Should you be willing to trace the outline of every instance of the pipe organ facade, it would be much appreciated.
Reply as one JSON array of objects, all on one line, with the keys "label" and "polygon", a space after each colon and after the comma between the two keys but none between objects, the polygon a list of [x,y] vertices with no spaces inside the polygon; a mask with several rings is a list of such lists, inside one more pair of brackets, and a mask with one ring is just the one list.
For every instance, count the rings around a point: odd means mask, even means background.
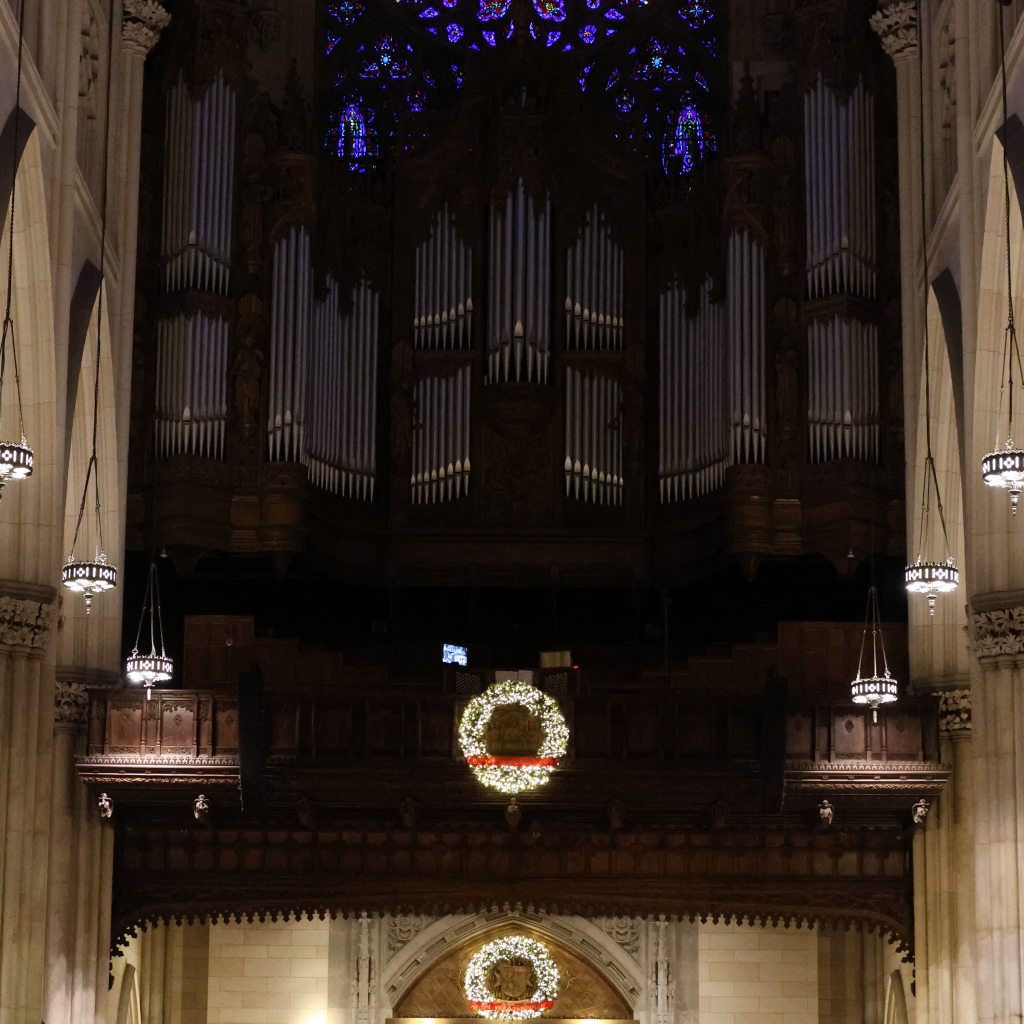
[{"label": "pipe organ facade", "polygon": [[810,454],[813,463],[842,458],[853,458],[878,461],[879,422],[878,331],[876,326],[851,319],[837,318],[812,323],[808,335],[808,411]]},{"label": "pipe organ facade", "polygon": [[155,450],[159,458],[185,453],[223,460],[227,411],[227,389],[228,323],[224,318],[196,313],[190,316],[182,314],[158,321],[156,345],[155,422]]},{"label": "pipe organ facade", "polygon": [[748,228],[734,230],[729,237],[727,253],[727,287],[729,380],[732,442],[731,457],[733,462],[765,462],[767,434],[765,364],[765,262],[763,248]]},{"label": "pipe organ facade", "polygon": [[549,197],[539,200],[528,194],[521,178],[515,188],[504,200],[490,204],[489,297],[487,383],[519,381],[547,384],[550,358],[551,201]]},{"label": "pipe organ facade", "polygon": [[861,78],[845,102],[820,71],[816,83],[804,98],[806,236],[808,296],[813,299],[846,293],[873,299],[876,293],[876,216],[874,96]]},{"label": "pipe organ facade", "polygon": [[308,427],[306,433],[304,458],[311,482],[327,491],[360,500],[373,500],[376,478],[377,367],[379,295],[364,279],[351,292],[351,311],[342,315],[339,306],[339,285],[329,276],[326,298],[313,304],[309,365]]},{"label": "pipe organ facade", "polygon": [[473,275],[473,251],[459,236],[446,203],[431,223],[429,239],[416,248],[414,342],[417,349],[461,349],[471,347],[473,306],[471,294]]},{"label": "pipe organ facade", "polygon": [[415,383],[413,396],[414,434],[412,454],[412,499],[414,504],[431,504],[469,497],[471,464],[470,457],[470,368],[466,365],[450,375],[435,375],[426,377]]},{"label": "pipe organ facade", "polygon": [[725,316],[721,304],[710,303],[710,279],[701,289],[697,316],[686,316],[686,294],[678,282],[674,282],[659,296],[659,499],[662,504],[695,498],[723,485],[726,469],[732,462],[726,386],[727,374],[725,339]]},{"label": "pipe organ facade", "polygon": [[566,454],[564,467],[566,495],[582,501],[610,505],[621,505],[624,486],[622,461],[621,386],[617,381],[569,366],[566,373],[566,415],[565,430]]},{"label": "pipe organ facade", "polygon": [[568,251],[566,272],[567,292],[565,307],[567,349],[621,350],[622,345],[623,251],[612,239],[610,225],[596,203],[588,213],[580,237]]},{"label": "pipe organ facade", "polygon": [[200,99],[195,100],[182,74],[167,93],[165,125],[162,270],[165,292],[193,288],[226,296],[229,288],[233,223],[233,200],[236,133],[236,96],[220,71]]},{"label": "pipe organ facade", "polygon": [[268,453],[271,461],[302,461],[304,456],[303,437],[306,396],[306,373],[312,309],[312,275],[310,237],[305,225],[294,225],[280,238],[274,248],[270,366],[270,404],[268,422]]}]

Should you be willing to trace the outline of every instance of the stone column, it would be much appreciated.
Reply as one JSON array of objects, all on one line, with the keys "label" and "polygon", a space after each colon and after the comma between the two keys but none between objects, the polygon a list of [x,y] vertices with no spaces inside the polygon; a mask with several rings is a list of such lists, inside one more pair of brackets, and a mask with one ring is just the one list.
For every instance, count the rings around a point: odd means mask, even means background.
[{"label": "stone column", "polygon": [[975,878],[976,989],[978,1024],[1009,1024],[1020,1020],[1022,1012],[1022,935],[1024,931],[1024,897],[1019,866],[1024,858],[1024,628],[1024,606],[971,613],[972,652],[976,659],[972,676],[971,697]]},{"label": "stone column", "polygon": [[29,585],[5,584],[3,589],[21,592],[38,591],[45,600],[0,595],[0,791],[2,807],[0,814],[0,1022],[14,1024],[41,1019],[42,968],[44,948],[46,873],[52,720],[49,709],[51,690],[41,669],[52,620],[53,592],[48,588]]},{"label": "stone column", "polygon": [[[918,143],[921,128],[920,115],[918,16],[916,0],[897,0],[888,4],[871,17],[870,24],[880,38],[882,48],[894,62],[897,82],[898,160],[901,266],[901,304],[903,332],[904,395],[906,451],[915,452],[918,421],[917,411],[923,332],[923,313],[918,296],[917,268],[922,239],[920,192],[922,186],[918,154]],[[917,468],[913,459],[908,459],[905,470],[906,492],[913,495]],[[907,501],[908,535],[913,536],[914,503]]]}]

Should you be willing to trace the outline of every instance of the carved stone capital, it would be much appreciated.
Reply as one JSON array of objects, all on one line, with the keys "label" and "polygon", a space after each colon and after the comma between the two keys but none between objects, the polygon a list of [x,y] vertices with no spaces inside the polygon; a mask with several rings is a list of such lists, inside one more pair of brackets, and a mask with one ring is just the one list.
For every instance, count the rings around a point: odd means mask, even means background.
[{"label": "carved stone capital", "polygon": [[88,693],[84,684],[57,681],[54,696],[54,723],[77,726],[83,726],[87,723],[89,703]]},{"label": "carved stone capital", "polygon": [[972,728],[970,693],[970,689],[957,689],[939,692],[939,727],[941,731],[951,734],[969,732]]},{"label": "carved stone capital", "polygon": [[918,12],[915,0],[896,0],[872,15],[869,21],[872,28],[880,38],[882,47],[894,62],[910,56],[918,48]]},{"label": "carved stone capital", "polygon": [[0,645],[41,650],[45,648],[54,622],[55,608],[53,604],[7,596],[0,596]]},{"label": "carved stone capital", "polygon": [[1024,605],[1015,607],[976,612],[972,612],[970,619],[971,650],[973,655],[982,660],[990,658],[1018,658],[1024,655]]},{"label": "carved stone capital", "polygon": [[124,18],[122,29],[122,42],[125,47],[145,57],[159,39],[161,31],[170,23],[171,15],[155,0],[123,0]]}]

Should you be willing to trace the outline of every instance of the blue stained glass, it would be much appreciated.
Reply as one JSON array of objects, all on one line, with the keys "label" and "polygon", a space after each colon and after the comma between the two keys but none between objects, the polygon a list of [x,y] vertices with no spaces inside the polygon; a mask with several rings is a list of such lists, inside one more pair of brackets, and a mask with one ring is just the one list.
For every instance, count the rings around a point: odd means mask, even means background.
[{"label": "blue stained glass", "polygon": [[531,21],[529,25],[529,32],[531,37],[535,40],[538,38],[537,31],[535,23]]},{"label": "blue stained glass", "polygon": [[424,81],[429,87],[434,88],[436,84],[433,76],[429,70],[425,70],[423,75]]},{"label": "blue stained glass", "polygon": [[510,20],[508,27],[505,33],[505,38],[510,39],[514,33],[514,22]]},{"label": "blue stained glass", "polygon": [[599,9],[601,5],[602,0],[586,0],[586,5],[588,9],[595,10]]},{"label": "blue stained glass", "polygon": [[712,19],[714,15],[714,10],[708,0],[686,0],[678,12],[680,17],[693,29],[700,29],[706,26]]},{"label": "blue stained glass", "polygon": [[563,52],[571,52],[573,48],[571,43],[567,43],[563,48]]},{"label": "blue stained glass", "polygon": [[473,51],[479,51],[480,47],[475,43],[471,43],[468,48]]},{"label": "blue stained glass", "polygon": [[614,8],[609,8],[604,15],[605,18],[612,21],[619,21],[624,20],[624,16],[621,12]]},{"label": "blue stained glass", "polygon": [[585,91],[588,76],[593,67],[593,63],[584,67],[581,71],[579,77],[579,82],[581,91]]},{"label": "blue stained glass", "polygon": [[564,0],[533,0],[534,6],[539,16],[545,20],[549,20],[559,23],[563,22],[566,17],[566,13]]},{"label": "blue stained glass", "polygon": [[716,56],[716,52],[715,41],[712,39],[705,39],[704,42],[705,45],[712,57]]},{"label": "blue stained glass", "polygon": [[388,77],[392,79],[404,79],[409,77],[410,69],[407,61],[397,59],[395,41],[390,35],[384,34],[374,44],[374,56],[363,64],[361,72],[362,76],[372,78]]},{"label": "blue stained glass", "polygon": [[439,12],[433,7],[429,7],[419,13],[419,18],[430,19],[435,18],[439,16]]},{"label": "blue stained glass", "polygon": [[561,33],[559,30],[551,30],[548,34],[545,46],[550,47],[559,40]]},{"label": "blue stained glass", "polygon": [[456,43],[463,37],[464,33],[463,27],[456,23],[450,23],[447,27],[447,37],[450,43]]},{"label": "blue stained glass", "polygon": [[365,172],[368,168],[369,160],[376,156],[377,149],[372,128],[373,112],[358,101],[349,99],[344,106],[331,112],[329,116],[329,127],[325,146],[331,153],[348,162],[349,170],[357,172]]},{"label": "blue stained glass", "polygon": [[463,74],[458,65],[452,64],[451,67],[456,83],[456,88],[460,88],[463,82]]},{"label": "blue stained glass", "polygon": [[699,71],[695,73],[695,80],[700,87],[707,91],[709,87],[708,87],[707,83],[702,74]]},{"label": "blue stained glass", "polygon": [[428,26],[427,31],[433,35],[437,35],[437,28],[433,26]]},{"label": "blue stained glass", "polygon": [[591,44],[595,41],[597,34],[596,26],[592,25],[584,25],[579,32],[579,36],[584,44]]},{"label": "blue stained glass", "polygon": [[457,6],[458,0],[443,0],[444,6],[449,8],[453,8]]},{"label": "blue stained glass", "polygon": [[329,29],[327,35],[327,40],[326,51],[328,56],[332,53],[338,43],[341,39],[341,35],[332,35]]},{"label": "blue stained glass", "polygon": [[629,92],[625,91],[615,99],[615,104],[619,111],[624,114],[628,113],[632,110],[634,103],[634,98]]},{"label": "blue stained glass", "polygon": [[478,20],[484,22],[503,18],[507,13],[511,4],[511,0],[480,0],[478,15]]},{"label": "blue stained glass", "polygon": [[606,37],[614,35],[618,31],[614,28],[607,28],[605,32]]},{"label": "blue stained glass", "polygon": [[407,97],[408,109],[413,112],[422,112],[426,102],[424,94],[420,90],[416,90]]},{"label": "blue stained glass", "polygon": [[668,171],[667,162],[669,158],[678,159],[682,173],[689,173],[703,154],[705,144],[701,119],[695,107],[687,106],[678,113],[673,115],[670,124],[670,132],[665,141],[665,162]]},{"label": "blue stained glass", "polygon": [[606,89],[610,89],[618,82],[620,75],[619,69],[614,69],[609,77],[606,85]]},{"label": "blue stained glass", "polygon": [[481,34],[484,39],[490,46],[494,47],[496,44],[496,39],[494,31],[483,31]]}]

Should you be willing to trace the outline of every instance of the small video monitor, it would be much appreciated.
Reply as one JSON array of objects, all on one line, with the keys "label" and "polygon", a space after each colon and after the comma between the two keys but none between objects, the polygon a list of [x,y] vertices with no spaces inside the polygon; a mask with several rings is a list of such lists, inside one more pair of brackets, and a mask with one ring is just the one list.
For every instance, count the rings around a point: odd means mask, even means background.
[{"label": "small video monitor", "polygon": [[456,664],[462,666],[468,665],[468,647],[449,644],[443,644],[442,661],[445,664]]}]

